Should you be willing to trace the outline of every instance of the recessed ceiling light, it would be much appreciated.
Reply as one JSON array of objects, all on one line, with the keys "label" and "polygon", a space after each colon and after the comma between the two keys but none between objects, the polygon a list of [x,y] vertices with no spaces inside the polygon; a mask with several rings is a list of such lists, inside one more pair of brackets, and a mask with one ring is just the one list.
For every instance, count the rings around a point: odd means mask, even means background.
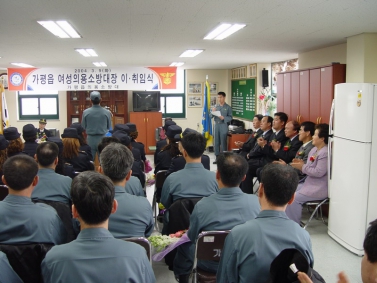
[{"label": "recessed ceiling light", "polygon": [[22,63],[12,63],[10,64],[15,65],[21,67],[35,67],[33,66],[28,64]]},{"label": "recessed ceiling light", "polygon": [[97,67],[106,67],[107,66],[105,62],[93,62],[93,64]]},{"label": "recessed ceiling light", "polygon": [[168,66],[174,66],[178,67],[183,65],[185,63],[183,62],[173,62]]},{"label": "recessed ceiling light", "polygon": [[245,24],[232,24],[234,25],[228,24],[221,24],[217,27],[206,36],[205,35],[204,39],[208,39],[221,40],[227,37],[246,26]]},{"label": "recessed ceiling light", "polygon": [[74,49],[78,52],[85,57],[98,57],[98,56],[94,50],[95,49]]},{"label": "recessed ceiling light", "polygon": [[198,55],[199,54],[205,50],[199,49],[190,49],[188,50],[187,50],[180,55],[179,57],[194,57]]},{"label": "recessed ceiling light", "polygon": [[66,21],[55,21],[57,22],[51,21],[37,21],[37,22],[56,36],[60,37],[61,38],[81,38],[81,37],[73,27]]}]

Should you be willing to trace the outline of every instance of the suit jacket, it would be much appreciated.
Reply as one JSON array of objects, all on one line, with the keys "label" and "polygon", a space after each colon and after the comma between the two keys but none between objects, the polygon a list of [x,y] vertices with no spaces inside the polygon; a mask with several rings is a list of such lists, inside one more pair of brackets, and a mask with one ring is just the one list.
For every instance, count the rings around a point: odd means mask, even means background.
[{"label": "suit jacket", "polygon": [[[314,146],[311,141],[309,143],[304,146],[303,144],[299,149],[296,154],[295,159],[302,159],[306,164],[309,154],[309,153]],[[301,172],[303,171],[296,169],[295,169],[295,170],[299,176],[300,180],[301,180],[307,175]]]},{"label": "suit jacket", "polygon": [[290,163],[296,155],[297,152],[302,145],[302,143],[299,139],[297,134],[291,141],[287,140],[286,145],[289,141],[289,147],[287,150],[281,149],[280,149],[276,152],[275,153],[276,158],[284,160],[286,163]]},{"label": "suit jacket", "polygon": [[[263,157],[263,153],[262,149],[258,144],[256,141],[254,148],[249,152],[249,159],[261,159]],[[266,131],[265,135],[264,133],[264,137],[266,140],[270,140],[270,138],[273,134],[273,132],[271,128],[270,130]]]},{"label": "suit jacket", "polygon": [[167,143],[166,139],[162,139],[164,140],[157,141],[156,144],[156,150],[154,154],[154,162],[156,165],[157,155],[161,150],[161,149],[167,145]]},{"label": "suit jacket", "polygon": [[144,144],[143,144],[132,139],[131,144],[133,148],[139,149],[141,155],[141,159],[145,162],[146,158],[145,153],[145,149]]},{"label": "suit jacket", "polygon": [[[186,162],[183,156],[177,156],[172,159],[171,164],[169,168],[166,173],[166,177],[167,176],[174,172],[184,169]],[[210,170],[210,159],[208,155],[202,155],[201,159],[201,163],[202,163],[205,169]]]},{"label": "suit jacket", "polygon": [[256,143],[258,137],[259,137],[263,134],[263,130],[259,129],[257,130],[259,131],[253,132],[253,133],[243,145],[241,149],[240,150],[239,154],[240,154],[246,157],[247,153],[249,153],[254,147]]},{"label": "suit jacket", "polygon": [[[298,191],[300,194],[316,198],[319,200],[326,198],[328,195],[328,186],[327,169],[328,151],[328,147],[326,146],[318,151],[316,147],[313,147],[309,154],[308,162],[302,166],[302,172],[307,175],[304,183],[299,184]],[[314,156],[314,160],[309,160]]]},{"label": "suit jacket", "polygon": [[272,135],[271,134],[269,141],[266,145],[262,150],[264,163],[266,164],[278,159],[275,154],[275,152],[270,145],[270,143],[274,140],[281,143],[280,151],[281,150],[283,150],[284,146],[288,139],[285,135],[284,129],[283,129],[279,131],[277,135],[275,131]]}]

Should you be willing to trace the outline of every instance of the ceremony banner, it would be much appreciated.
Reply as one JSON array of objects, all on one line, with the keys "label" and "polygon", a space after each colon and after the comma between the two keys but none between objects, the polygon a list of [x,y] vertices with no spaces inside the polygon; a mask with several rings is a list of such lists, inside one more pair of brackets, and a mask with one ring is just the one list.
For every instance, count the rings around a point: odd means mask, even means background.
[{"label": "ceremony banner", "polygon": [[65,90],[153,90],[176,89],[177,85],[176,80],[177,67],[141,67],[119,68],[106,68],[8,68],[9,90],[12,91]]}]

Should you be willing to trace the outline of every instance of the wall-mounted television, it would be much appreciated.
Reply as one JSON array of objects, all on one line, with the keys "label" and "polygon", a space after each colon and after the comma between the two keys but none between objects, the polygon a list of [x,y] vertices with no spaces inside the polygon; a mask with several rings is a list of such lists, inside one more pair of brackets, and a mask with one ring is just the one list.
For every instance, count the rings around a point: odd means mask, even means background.
[{"label": "wall-mounted television", "polygon": [[150,111],[160,111],[160,91],[133,91],[133,112]]}]

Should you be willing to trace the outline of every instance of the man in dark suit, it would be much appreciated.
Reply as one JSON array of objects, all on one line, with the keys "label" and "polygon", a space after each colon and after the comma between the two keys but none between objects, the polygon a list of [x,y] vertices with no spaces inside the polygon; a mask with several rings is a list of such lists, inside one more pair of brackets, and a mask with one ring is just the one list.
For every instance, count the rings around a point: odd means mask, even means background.
[{"label": "man in dark suit", "polygon": [[234,144],[240,148],[239,153],[241,155],[245,157],[246,159],[247,154],[253,149],[256,143],[257,138],[261,136],[263,134],[263,130],[261,129],[260,128],[261,121],[264,115],[258,114],[254,116],[253,121],[253,128],[255,129],[246,142],[242,142],[238,141]]},{"label": "man in dark suit", "polygon": [[[283,112],[275,112],[272,126],[275,131],[268,140],[263,138],[257,139],[257,143],[259,147],[256,152],[262,157],[258,160],[256,158],[248,160],[249,168],[245,181],[241,185],[242,190],[247,193],[253,193],[253,178],[257,176],[257,169],[262,167],[267,164],[279,159],[275,156],[275,151],[272,149],[271,144],[278,143],[280,144],[280,149],[284,149],[283,148],[288,139],[285,135],[284,129],[287,122],[288,118],[287,114]],[[250,159],[250,153],[249,156]]]}]

